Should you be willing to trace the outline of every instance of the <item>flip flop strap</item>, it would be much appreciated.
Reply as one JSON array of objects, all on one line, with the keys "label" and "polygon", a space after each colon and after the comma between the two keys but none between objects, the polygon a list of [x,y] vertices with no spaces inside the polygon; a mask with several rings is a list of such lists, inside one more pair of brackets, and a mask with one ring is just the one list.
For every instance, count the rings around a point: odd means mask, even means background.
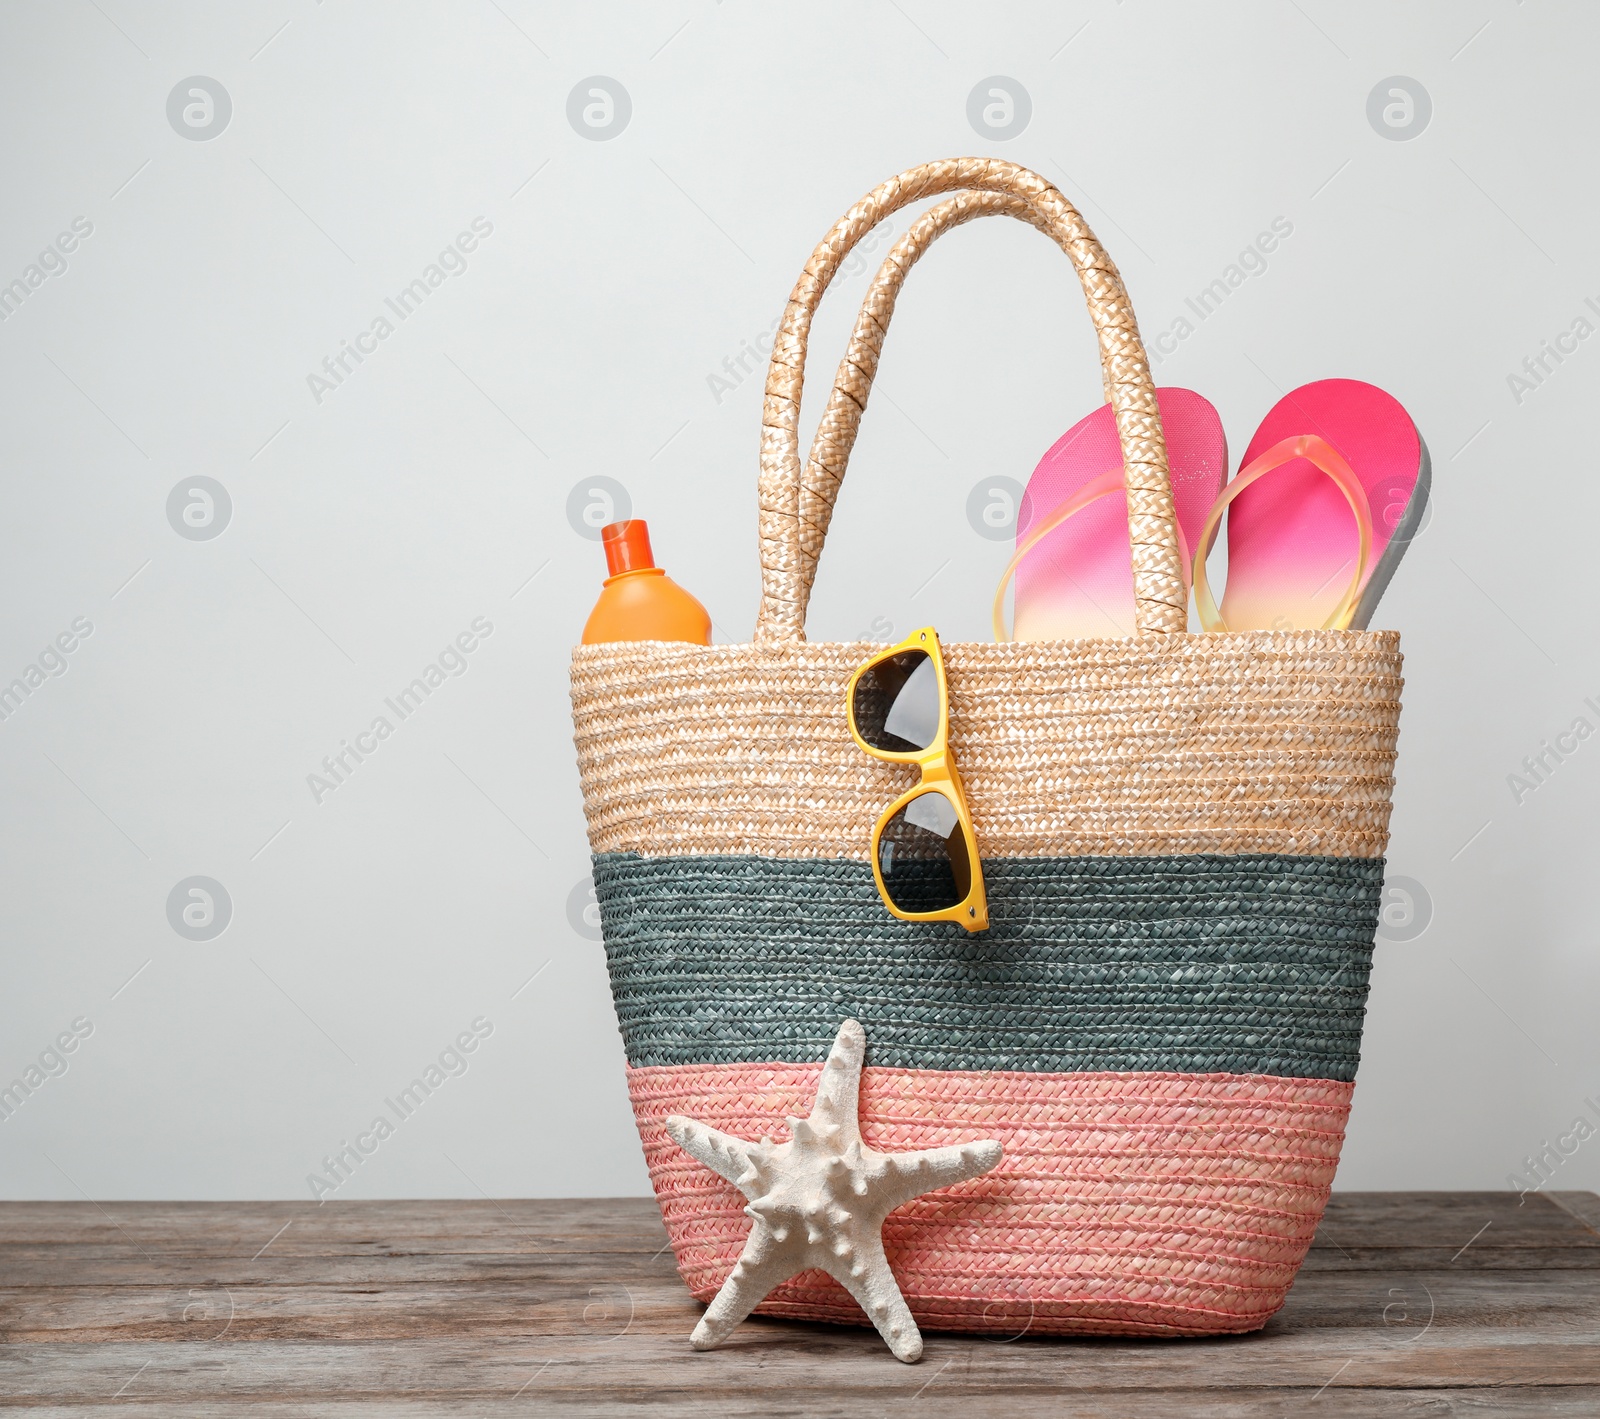
[{"label": "flip flop strap", "polygon": [[1199,619],[1204,632],[1220,632],[1229,630],[1212,597],[1206,574],[1205,561],[1211,549],[1223,513],[1233,500],[1260,478],[1294,461],[1305,459],[1334,482],[1343,493],[1355,517],[1359,536],[1356,571],[1344,595],[1325,621],[1321,629],[1347,629],[1364,582],[1373,539],[1370,505],[1363,485],[1344,457],[1323,439],[1313,434],[1285,439],[1267,449],[1238,474],[1210,508],[1203,527],[1193,565],[1192,582]]},{"label": "flip flop strap", "polygon": [[[1003,643],[1013,638],[1004,625],[1004,599],[1007,588],[1023,560],[1039,542],[1073,516],[1096,501],[1124,490],[1123,469],[1115,465],[1082,486],[1030,529],[1007,565],[998,584],[992,607],[992,621],[995,641]],[[1187,592],[1187,575],[1189,567],[1189,553],[1181,524],[1175,518],[1174,523]]]}]

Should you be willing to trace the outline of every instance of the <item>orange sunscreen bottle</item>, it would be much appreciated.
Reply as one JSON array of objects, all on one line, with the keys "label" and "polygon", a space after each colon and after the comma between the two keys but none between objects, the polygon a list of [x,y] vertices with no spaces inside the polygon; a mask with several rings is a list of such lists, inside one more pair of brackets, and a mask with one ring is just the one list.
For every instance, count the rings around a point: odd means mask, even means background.
[{"label": "orange sunscreen bottle", "polygon": [[646,522],[638,518],[605,525],[601,534],[610,573],[583,630],[583,644],[620,641],[656,640],[710,644],[711,620],[700,602],[655,566]]}]

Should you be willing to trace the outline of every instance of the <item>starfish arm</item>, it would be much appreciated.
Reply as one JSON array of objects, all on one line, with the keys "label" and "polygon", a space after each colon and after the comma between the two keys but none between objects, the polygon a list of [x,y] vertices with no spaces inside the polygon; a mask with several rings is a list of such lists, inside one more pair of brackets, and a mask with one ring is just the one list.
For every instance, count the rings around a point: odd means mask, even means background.
[{"label": "starfish arm", "polygon": [[752,1231],[741,1256],[692,1333],[691,1343],[695,1349],[709,1349],[718,1346],[738,1324],[777,1287],[804,1268],[804,1260],[776,1244],[762,1222],[758,1221]]},{"label": "starfish arm", "polygon": [[898,1359],[911,1363],[922,1356],[922,1338],[884,1251],[879,1227],[892,1209],[921,1195],[975,1178],[994,1167],[1003,1154],[1000,1142],[985,1140],[903,1154],[880,1153],[865,1146],[859,1132],[859,1097],[866,1042],[861,1024],[851,1018],[842,1023],[821,1075],[809,1118],[789,1117],[790,1141],[778,1147],[768,1137],[755,1144],[676,1114],[664,1120],[669,1135],[691,1156],[745,1192],[753,1225],[739,1259],[694,1330],[691,1341],[698,1350],[715,1347],[778,1286],[803,1270],[820,1268],[840,1282],[858,1302]]},{"label": "starfish arm", "polygon": [[882,1246],[881,1238],[874,1234],[858,1240],[850,1254],[828,1258],[822,1267],[848,1290],[865,1312],[897,1359],[910,1364],[921,1357],[923,1346],[921,1335],[901,1292]]},{"label": "starfish arm", "polygon": [[845,1140],[859,1137],[858,1106],[861,1074],[866,1044],[864,1029],[855,1019],[846,1019],[841,1025],[824,1067],[809,1122],[823,1129],[843,1128]]},{"label": "starfish arm", "polygon": [[879,1186],[879,1194],[892,1208],[930,1191],[949,1187],[986,1173],[999,1162],[1003,1152],[1001,1143],[994,1140],[980,1140],[963,1144],[915,1152],[882,1155],[886,1170],[885,1180]]},{"label": "starfish arm", "polygon": [[664,1119],[666,1130],[675,1142],[698,1161],[741,1188],[758,1180],[766,1151],[763,1145],[755,1144],[681,1116],[673,1115]]}]

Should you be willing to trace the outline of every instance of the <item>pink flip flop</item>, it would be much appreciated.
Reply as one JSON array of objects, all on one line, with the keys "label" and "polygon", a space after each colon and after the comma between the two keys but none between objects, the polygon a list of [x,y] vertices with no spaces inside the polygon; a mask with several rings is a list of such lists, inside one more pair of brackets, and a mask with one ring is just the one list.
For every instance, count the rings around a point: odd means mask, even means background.
[{"label": "pink flip flop", "polygon": [[[1018,518],[1016,552],[997,589],[993,615],[996,640],[1028,641],[1133,635],[1135,628],[1135,607],[1121,450],[1112,409],[1104,404],[1073,427],[1044,454],[1031,477]],[[1228,464],[1225,433],[1215,408],[1199,394],[1181,387],[1156,390],[1168,453],[1169,470],[1185,570],[1207,513],[1221,491]],[[1004,623],[1004,591],[1015,574],[1014,632],[1008,637]]]},{"label": "pink flip flop", "polygon": [[[1239,472],[1210,511],[1198,539],[1193,585],[1202,628],[1208,631],[1305,628],[1364,629],[1422,519],[1432,478],[1427,448],[1406,410],[1386,391],[1356,380],[1329,379],[1302,386],[1284,397],[1269,412],[1252,439]],[[1228,512],[1228,582],[1220,611],[1214,606],[1203,563],[1224,510]]]}]

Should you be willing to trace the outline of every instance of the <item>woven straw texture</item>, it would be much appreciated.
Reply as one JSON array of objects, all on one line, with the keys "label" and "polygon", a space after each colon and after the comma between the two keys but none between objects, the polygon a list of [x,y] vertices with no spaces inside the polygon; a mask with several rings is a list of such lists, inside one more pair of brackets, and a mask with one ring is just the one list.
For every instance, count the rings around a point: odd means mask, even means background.
[{"label": "woven straw texture", "polygon": [[[1379,857],[1386,846],[1401,684],[1396,634],[1302,631],[1006,644],[954,643],[944,647],[951,695],[951,738],[984,857],[1243,852]],[[595,852],[734,854],[865,859],[876,816],[913,780],[910,770],[870,759],[851,741],[843,710],[850,673],[880,647],[851,643],[697,647],[639,642],[579,647],[572,664],[574,723],[590,843]]]},{"label": "woven straw texture", "polygon": [[[884,1240],[914,1315],[922,1326],[1004,1332],[1196,1334],[1256,1329],[1280,1305],[1318,1222],[1337,1161],[1354,1078],[1389,815],[1401,688],[1395,634],[1307,631],[1190,636],[1159,407],[1122,278],[1073,206],[1039,175],[999,160],[961,159],[915,167],[866,194],[816,246],[789,299],[768,371],[759,464],[761,600],[753,644],[712,647],[640,642],[579,647],[571,662],[575,736],[606,945],[641,1137],[680,1268],[695,1295],[711,1299],[749,1232],[737,1193],[667,1141],[661,1119],[675,1111],[752,1140],[807,1112],[829,1041],[847,1014],[865,1022],[871,1044],[860,1109],[868,1142],[892,1150],[999,1137],[1006,1157],[991,1174],[893,1213]],[[843,698],[850,673],[879,646],[805,644],[804,619],[817,562],[898,294],[910,268],[942,233],[984,214],[1010,216],[1044,231],[1070,258],[1086,297],[1123,456],[1138,636],[1124,640],[946,646],[952,736],[989,882],[992,929],[968,939],[957,926],[892,922],[874,896],[867,857],[872,824],[912,775],[860,753],[847,732]],[[804,466],[797,431],[811,318],[840,264],[865,233],[908,202],[933,197],[875,276]],[[855,1304],[826,1278],[807,1273],[773,1294],[763,1312],[863,1323]]]},{"label": "woven straw texture", "polygon": [[1354,1079],[1382,876],[1382,862],[1365,859],[1252,855],[991,859],[985,863],[991,929],[971,936],[953,923],[933,926],[895,921],[882,907],[867,863],[810,859],[605,855],[594,862],[613,995],[630,1065],[786,1061],[809,1064],[824,1058],[842,1017],[864,1023],[872,1063],[924,1069],[1069,1071],[1152,1070]]},{"label": "woven straw texture", "polygon": [[[868,1146],[886,1150],[923,1148],[993,1136],[1005,1147],[1000,1165],[980,1179],[920,1198],[891,1214],[883,1230],[886,1250],[915,1319],[921,1327],[1002,1333],[1211,1334],[1255,1330],[1280,1307],[1325,1206],[1343,1136],[1352,1085],[1337,1082],[1167,1073],[1089,1074],[959,1073],[867,1068],[861,1094],[862,1129]],[[709,1302],[737,1259],[749,1227],[740,1193],[673,1145],[661,1122],[671,1112],[687,1115],[744,1138],[782,1137],[784,1115],[807,1113],[822,1070],[819,1064],[661,1067],[629,1070],[629,1085],[648,1165],[683,1277],[696,1298]],[[860,1324],[864,1318],[846,1292],[823,1273],[808,1272],[772,1293],[761,1313]]]}]

